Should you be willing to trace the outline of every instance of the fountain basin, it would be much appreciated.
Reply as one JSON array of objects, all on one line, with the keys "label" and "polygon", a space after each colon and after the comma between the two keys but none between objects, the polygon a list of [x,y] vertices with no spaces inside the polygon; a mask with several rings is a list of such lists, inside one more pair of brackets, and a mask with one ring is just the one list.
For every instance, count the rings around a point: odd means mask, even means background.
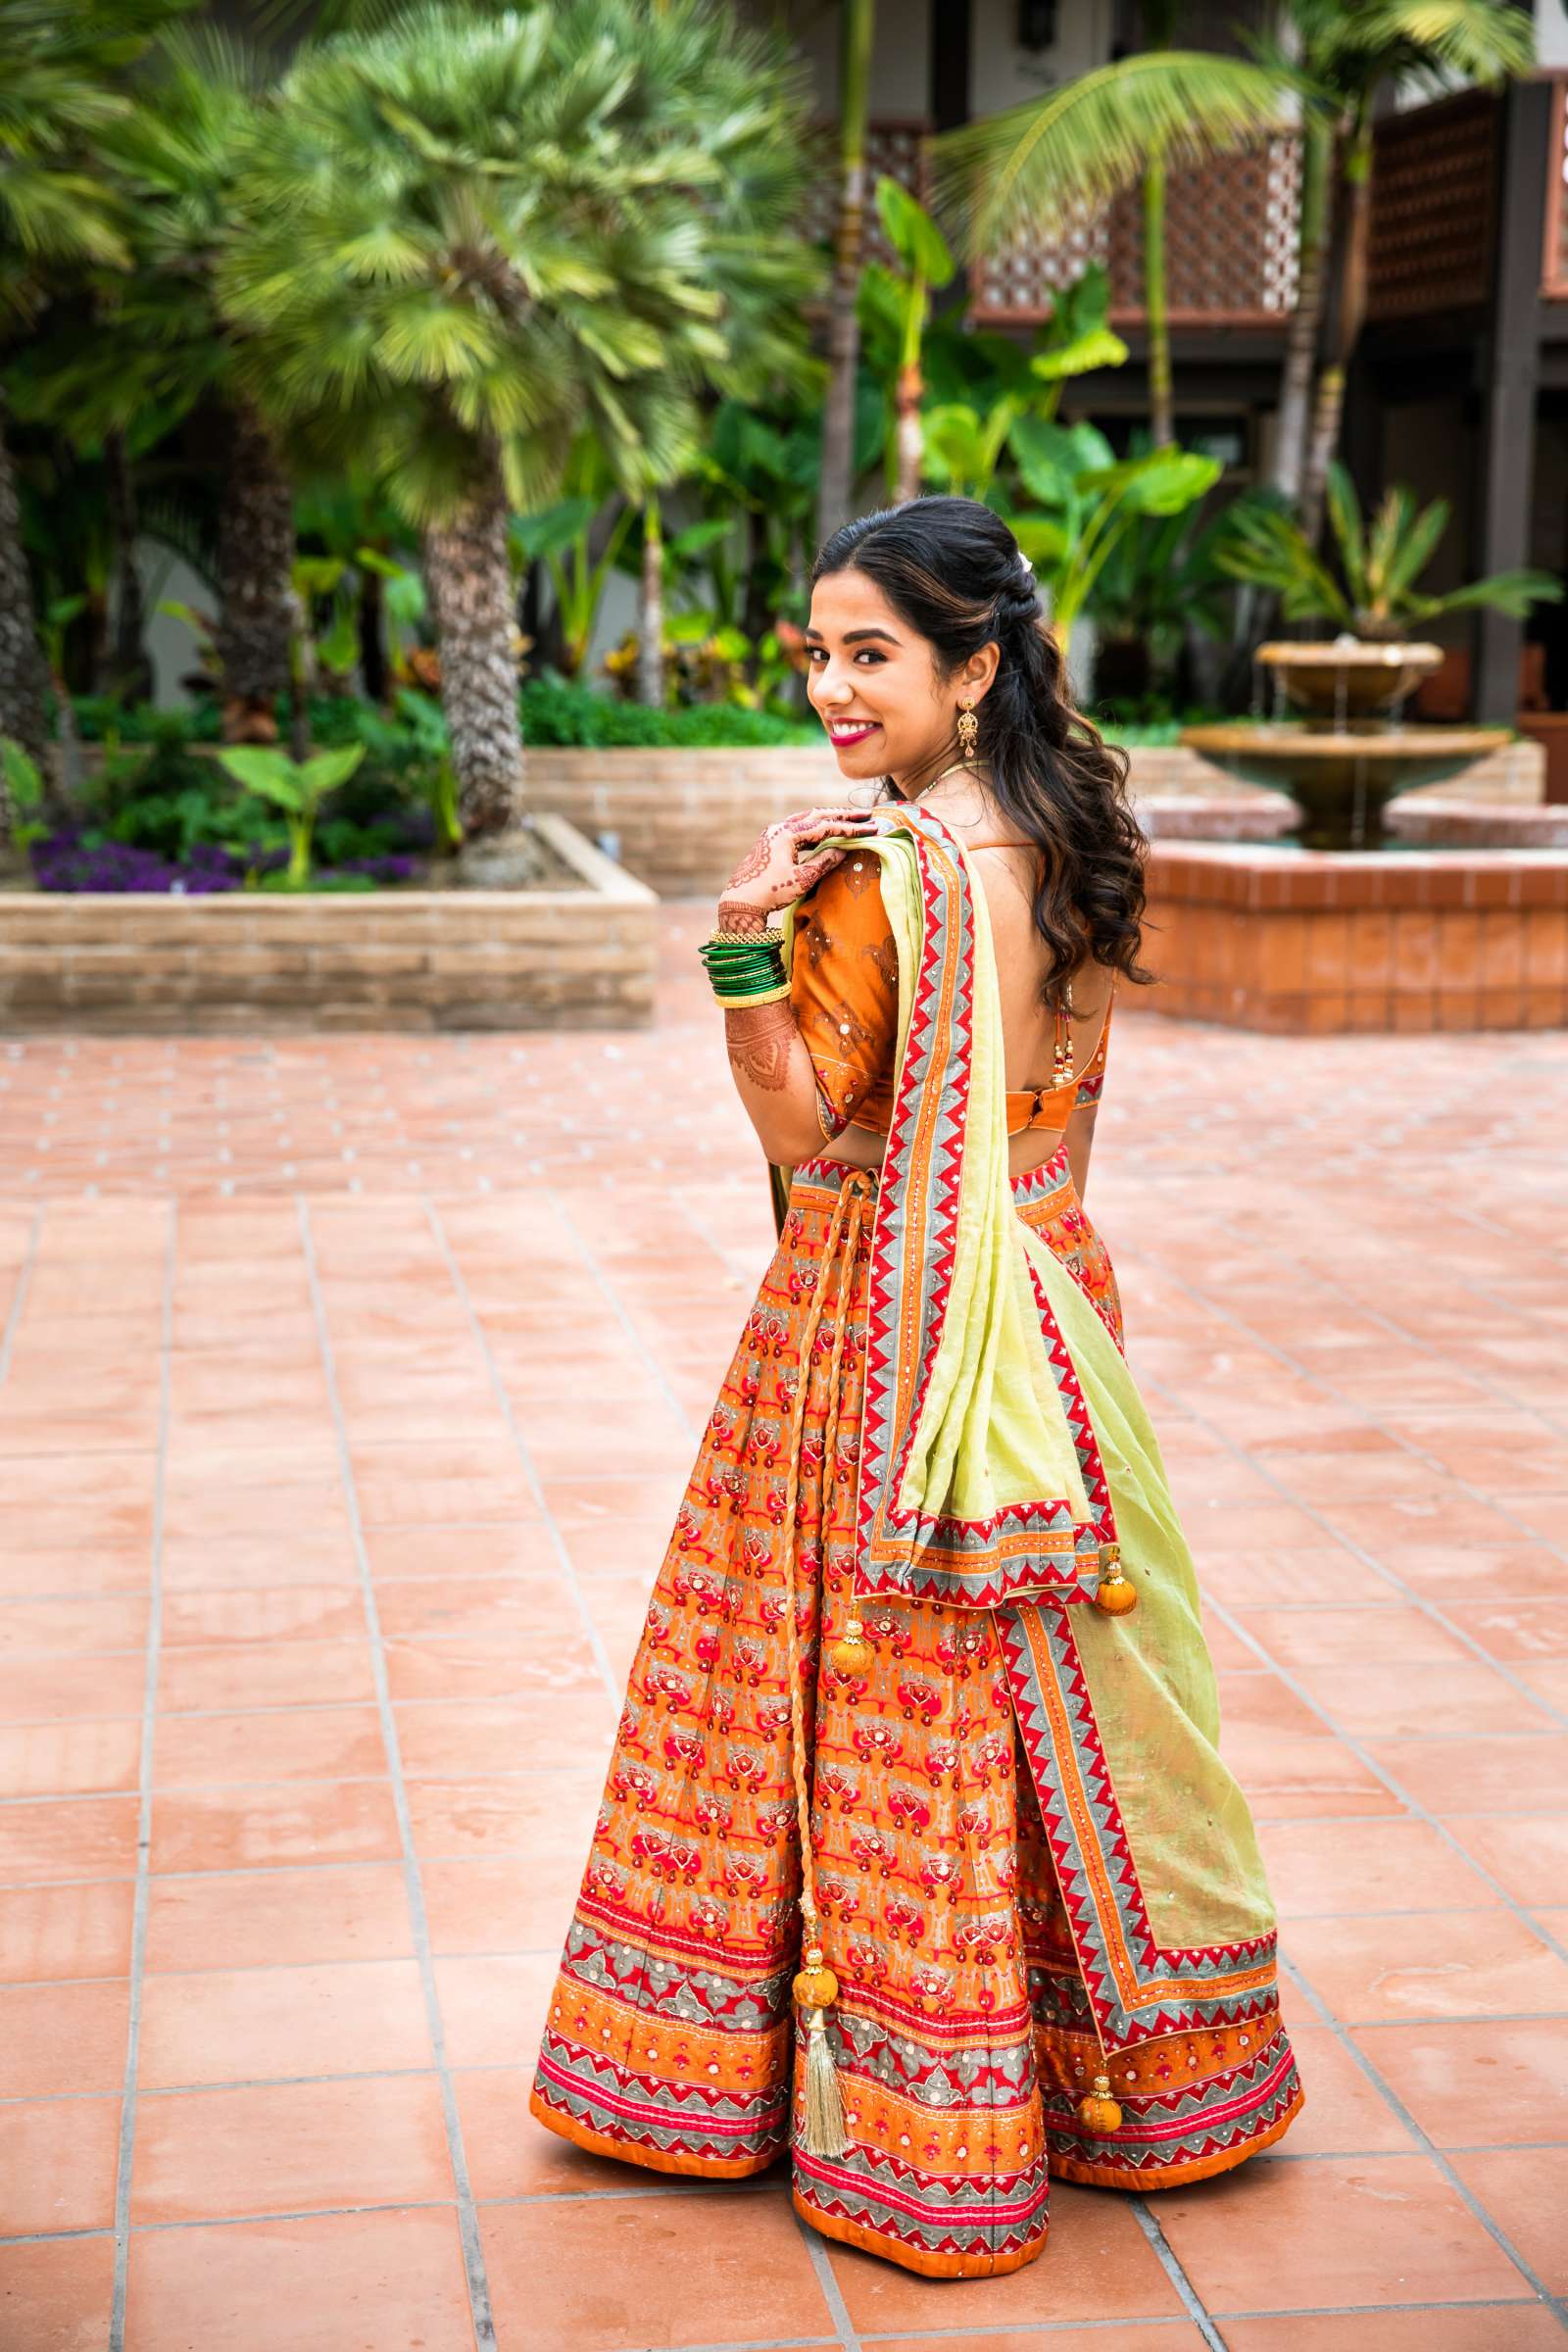
[{"label": "fountain basin", "polygon": [[[1236,721],[1184,728],[1182,742],[1241,780],[1286,792],[1303,812],[1297,838],[1303,847],[1332,851],[1381,848],[1389,843],[1383,812],[1399,793],[1454,777],[1509,741],[1508,730],[1497,728],[1375,724],[1325,729],[1304,723]],[[1296,648],[1321,656],[1333,649]]]},{"label": "fountain basin", "polygon": [[1396,709],[1421,681],[1440,667],[1444,654],[1437,644],[1386,642],[1345,636],[1328,643],[1269,642],[1259,647],[1255,660],[1279,681],[1287,701],[1295,708],[1341,725]]}]

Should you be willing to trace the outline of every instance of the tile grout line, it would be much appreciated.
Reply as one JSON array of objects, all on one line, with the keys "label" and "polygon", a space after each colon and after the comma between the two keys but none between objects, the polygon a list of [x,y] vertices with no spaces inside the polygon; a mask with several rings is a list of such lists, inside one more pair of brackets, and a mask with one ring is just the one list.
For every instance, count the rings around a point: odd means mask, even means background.
[{"label": "tile grout line", "polygon": [[[1233,1608],[1204,1592],[1203,1598],[1227,1626],[1330,1731],[1338,1741],[1411,1814],[1430,1827],[1495,1894],[1544,1947],[1568,1963],[1568,1946],[1543,1926],[1446,1828],[1445,1817],[1432,1813],[1408,1794],[1391,1770],[1372,1755],[1360,1737],[1341,1727],[1330,1709],[1304,1687],[1295,1670],[1282,1664]],[[1249,1450],[1212,1420],[1189,1405],[1183,1409],[1236,1458],[1248,1463],[1266,1484],[1318,1526],[1321,1531],[1382,1576],[1375,1559],[1350,1538],[1339,1534],[1310,1501],[1301,1500],[1273,1471],[1259,1466]],[[1172,1397],[1167,1381],[1146,1374],[1142,1386],[1152,1394]],[[1523,1735],[1525,1740],[1557,1737],[1553,1732]],[[1172,1286],[1196,1297],[1177,1277]],[[1239,1318],[1227,1317],[1246,1331]]]},{"label": "tile grout line", "polygon": [[1555,2318],[1568,2328],[1568,2296],[1553,2293],[1480,2198],[1459,2176],[1446,2152],[1438,2147],[1374,2063],[1338,2019],[1298,1964],[1281,1954],[1281,1965],[1319,2015],[1319,2022],[1329,2030],[1448,2182],[1475,2219],[1479,2221]]},{"label": "tile grout line", "polygon": [[[1328,2027],[1463,2202],[1559,2320],[1568,2326],[1568,2300],[1552,2296],[1493,2216],[1459,2177],[1446,2155],[1429,2136],[1299,1968],[1281,1949],[1279,1963],[1313,2005],[1322,2024]],[[1309,1694],[1290,1670],[1273,1659],[1263,1643],[1223,1605],[1216,1601],[1209,1604],[1235,1635],[1270,1665],[1286,1688],[1325,1723],[1335,1738],[1419,1820],[1440,1834],[1479,1877],[1494,1886],[1507,1907],[1545,1947],[1564,1956],[1560,1946],[1445,1829],[1443,1822],[1407,1795],[1392,1773],[1369,1754],[1354,1737],[1341,1730],[1327,1708]],[[1246,1450],[1196,1411],[1192,1417],[1217,1437],[1228,1449],[1247,1459]],[[1147,1380],[1144,1385],[1154,1394],[1169,1394],[1161,1381]]]},{"label": "tile grout line", "polygon": [[0,1387],[4,1384],[9,1372],[17,1333],[20,1328],[27,1295],[39,1253],[44,1215],[43,1205],[33,1207],[24,1249],[18,1267],[15,1285],[3,1326],[0,1330]]},{"label": "tile grout line", "polygon": [[1224,2339],[1144,2195],[1132,2193],[1128,2200],[1138,2225],[1188,2316],[1199,2329],[1209,2352],[1229,2352]]},{"label": "tile grout line", "polygon": [[295,1195],[296,1214],[325,1380],[369,1646],[371,1671],[401,1847],[404,1885],[416,1959],[418,1967],[451,2163],[470,2317],[477,2352],[495,2352],[496,2339],[488,2279],[435,1976],[419,1862],[416,1849],[396,1719],[390,1694],[375,1588],[366,1543],[308,1202],[302,1195]]},{"label": "tile grout line", "polygon": [[840,2283],[830,2262],[827,2243],[820,2233],[809,2227],[791,2203],[791,2217],[802,2242],[832,2326],[836,2328],[839,2352],[862,2352],[862,2346],[850,2316]]},{"label": "tile grout line", "polygon": [[158,1685],[162,1633],[162,1563],[172,1398],[173,1298],[178,1248],[178,1202],[172,1197],[166,1208],[164,1272],[159,1336],[159,1392],[148,1589],[148,1611],[137,1806],[137,1840],[128,1975],[126,2052],[122,2084],[115,2191],[114,2257],[109,2352],[123,2352],[128,2278],[129,2224],[140,2058],[140,2038],[150,1890],[150,1864]]},{"label": "tile grout line", "polygon": [[489,1340],[433,1197],[425,1197],[425,1214],[467,1320],[510,1438],[533,1496],[562,1576],[577,1613],[595,1667],[612,1703],[618,1705],[622,1697],[579,1576],[557,1518],[546,1498],[545,1489]]},{"label": "tile grout line", "polygon": [[548,1187],[545,1195],[569,1236],[593,1283],[603,1298],[612,1317],[638,1354],[653,1384],[672,1409],[689,1444],[700,1444],[700,1431],[687,1412],[657,1354],[641,1334],[588,1243],[584,1238],[567,1203]]},{"label": "tile grout line", "polygon": [[[1270,1256],[1298,1275],[1304,1282],[1343,1301],[1369,1325],[1379,1329],[1457,1376],[1480,1396],[1539,1422],[1553,1436],[1563,1436],[1565,1427],[1542,1408],[1521,1403],[1496,1382],[1463,1364],[1451,1365],[1432,1341],[1421,1337],[1382,1309],[1371,1307],[1335,1279],[1293,1251],[1271,1249],[1237,1226],[1230,1216],[1215,1220],[1214,1230],[1230,1235],[1241,1249]],[[1542,1327],[1544,1336],[1553,1330],[1542,1318],[1499,1298],[1491,1302],[1503,1313]],[[1485,1220],[1472,1220],[1488,1231]]]},{"label": "tile grout line", "polygon": [[[1333,1382],[1255,1330],[1247,1319],[1171,1271],[1162,1258],[1146,1249],[1131,1255],[1154,1269],[1158,1279],[1239,1333],[1300,1380],[1321,1392],[1360,1423],[1389,1439],[1400,1453],[1419,1462],[1501,1518],[1508,1519],[1506,1508],[1446,1468],[1438,1458],[1378,1420],[1371,1406],[1347,1396]],[[1249,1447],[1238,1448],[1255,1472],[1350,1550],[1374,1576],[1402,1595],[1406,1604],[1436,1623],[1479,1662],[1488,1666],[1530,1705],[1554,1718],[1558,1729],[1568,1729],[1568,1710],[1531,1688],[1508,1662],[1495,1659],[1464,1626],[1453,1623],[1442,1605],[1387,1568],[1352,1538],[1334,1528],[1279,1475],[1258,1465]],[[1568,1557],[1561,1548],[1521,1524],[1517,1529],[1519,1539],[1539,1544],[1560,1561]],[[1204,1423],[1229,1444],[1237,1444],[1213,1423]]]}]

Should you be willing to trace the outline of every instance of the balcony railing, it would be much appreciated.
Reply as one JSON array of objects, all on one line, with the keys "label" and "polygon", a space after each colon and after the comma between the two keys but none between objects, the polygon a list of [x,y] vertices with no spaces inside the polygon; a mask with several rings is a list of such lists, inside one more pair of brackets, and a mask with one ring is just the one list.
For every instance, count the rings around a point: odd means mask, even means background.
[{"label": "balcony railing", "polygon": [[[1170,318],[1174,326],[1278,327],[1295,304],[1299,175],[1298,143],[1292,134],[1280,134],[1258,148],[1171,175],[1166,228]],[[1109,275],[1113,316],[1120,324],[1136,325],[1143,317],[1142,275],[1143,226],[1140,197],[1134,190],[1105,209],[1067,220],[1053,234],[1013,239],[972,272],[971,319],[985,326],[1035,323],[1049,317],[1054,294],[1093,262],[1102,263]],[[868,127],[868,183],[888,172],[927,203],[930,198],[924,122],[880,120]],[[831,234],[835,186],[830,134],[824,134],[823,165],[810,217],[812,231],[823,238]],[[889,260],[874,207],[867,207],[865,251],[870,258]]]},{"label": "balcony railing", "polygon": [[[1368,316],[1382,321],[1486,304],[1493,277],[1503,103],[1489,92],[1466,91],[1437,103],[1386,116],[1377,125],[1371,186]],[[1170,175],[1167,213],[1167,297],[1172,327],[1280,330],[1296,303],[1300,180],[1298,140],[1283,131],[1250,148]],[[1134,189],[1105,208],[1064,219],[1051,232],[1014,238],[971,271],[971,319],[982,326],[1029,325],[1048,318],[1055,292],[1096,261],[1108,270],[1113,318],[1136,329],[1143,318],[1141,199]],[[1568,76],[1556,76],[1548,200],[1541,283],[1545,296],[1568,300]],[[874,122],[868,140],[869,180],[888,172],[927,202],[930,189],[923,122],[901,120]],[[831,229],[835,174],[827,138],[812,225],[824,237]],[[873,209],[867,209],[867,252],[888,258]]]},{"label": "balcony railing", "polygon": [[[1277,328],[1296,305],[1299,146],[1293,134],[1277,134],[1257,147],[1170,174],[1167,201],[1166,260],[1169,318],[1173,327]],[[973,317],[988,325],[1034,322],[1049,315],[1054,294],[1092,262],[1102,263],[1109,276],[1112,317],[1119,323],[1136,325],[1143,319],[1143,219],[1141,194],[1133,189],[1100,212],[1083,212],[1050,235],[1014,239],[974,271]]]}]

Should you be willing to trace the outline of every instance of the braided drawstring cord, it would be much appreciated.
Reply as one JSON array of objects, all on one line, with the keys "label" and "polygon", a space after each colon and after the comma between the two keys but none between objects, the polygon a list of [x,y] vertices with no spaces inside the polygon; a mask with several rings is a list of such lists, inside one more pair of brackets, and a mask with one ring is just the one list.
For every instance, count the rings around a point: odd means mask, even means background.
[{"label": "braided drawstring cord", "polygon": [[820,1947],[808,1770],[808,1745],[797,1615],[796,1564],[802,1446],[809,1392],[811,1358],[835,1262],[839,1265],[834,1335],[829,1363],[829,1396],[822,1466],[822,1522],[828,1523],[840,1420],[840,1385],[854,1272],[875,1181],[868,1170],[850,1170],[837,1196],[824,1242],[822,1261],[805,1318],[800,1346],[800,1372],[788,1435],[783,1554],[786,1589],[786,1637],[791,1714],[791,1763],[797,1814],[802,1875],[803,1965],[792,1986],[807,2035],[806,2112],[799,2137],[803,2152],[823,2156],[842,2156],[848,2145],[841,2090],[833,2061],[825,2012],[837,1999],[838,1982]]}]

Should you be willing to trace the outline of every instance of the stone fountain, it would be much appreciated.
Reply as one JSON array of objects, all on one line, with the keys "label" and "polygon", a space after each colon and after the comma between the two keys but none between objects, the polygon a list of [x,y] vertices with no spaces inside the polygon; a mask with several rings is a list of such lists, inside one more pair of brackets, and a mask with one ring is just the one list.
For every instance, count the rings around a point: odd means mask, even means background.
[{"label": "stone fountain", "polygon": [[1302,812],[1296,838],[1303,848],[1322,850],[1379,850],[1390,846],[1383,814],[1398,793],[1450,778],[1509,740],[1506,729],[1405,723],[1397,713],[1406,697],[1443,660],[1437,645],[1385,643],[1346,636],[1329,643],[1269,643],[1260,648],[1256,660],[1274,678],[1283,700],[1301,716],[1274,721],[1220,722],[1184,729],[1182,741],[1232,775],[1288,793]]}]

